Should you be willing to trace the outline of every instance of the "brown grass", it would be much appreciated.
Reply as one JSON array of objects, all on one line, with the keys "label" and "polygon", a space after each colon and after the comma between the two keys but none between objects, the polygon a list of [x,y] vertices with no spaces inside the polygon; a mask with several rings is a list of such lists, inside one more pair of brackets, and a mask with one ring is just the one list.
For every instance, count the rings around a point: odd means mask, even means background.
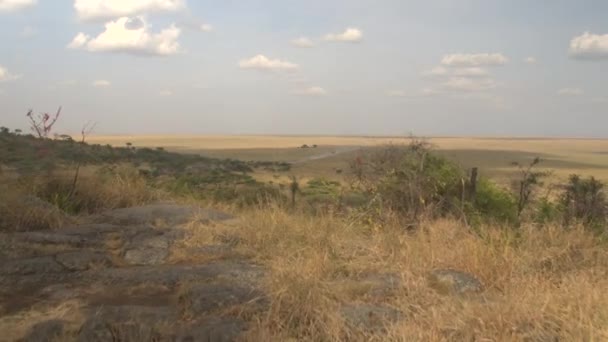
[{"label": "brown grass", "polygon": [[[294,340],[323,341],[356,340],[401,341],[482,340],[495,341],[538,340],[554,338],[571,341],[598,341],[608,338],[608,279],[608,252],[605,246],[589,233],[579,228],[568,230],[556,227],[526,227],[519,233],[486,226],[484,237],[478,237],[460,224],[449,220],[429,222],[416,234],[407,234],[395,221],[373,230],[344,218],[330,215],[315,217],[273,208],[243,212],[243,221],[248,224],[230,232],[239,236],[239,250],[252,256],[271,270],[264,285],[270,297],[269,311],[256,317],[246,339],[276,341]],[[427,280],[430,271],[439,268],[452,268],[472,273],[484,283],[485,291],[477,297],[467,299],[443,295],[431,289]],[[393,324],[387,321],[385,331],[368,331],[351,326],[340,312],[346,306],[363,303],[388,306],[402,312],[404,319]],[[388,273],[400,281],[395,289],[382,289],[382,282],[375,281]]]}]

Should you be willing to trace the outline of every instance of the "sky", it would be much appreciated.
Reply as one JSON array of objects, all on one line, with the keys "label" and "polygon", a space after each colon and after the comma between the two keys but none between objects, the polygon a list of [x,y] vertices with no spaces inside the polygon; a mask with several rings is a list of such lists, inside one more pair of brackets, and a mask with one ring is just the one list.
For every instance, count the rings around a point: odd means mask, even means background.
[{"label": "sky", "polygon": [[64,106],[57,128],[63,133],[77,133],[83,125],[94,122],[98,134],[311,134],[338,135],[509,136],[608,137],[608,0],[217,0],[0,0],[0,126],[27,129],[26,111],[53,112]]}]

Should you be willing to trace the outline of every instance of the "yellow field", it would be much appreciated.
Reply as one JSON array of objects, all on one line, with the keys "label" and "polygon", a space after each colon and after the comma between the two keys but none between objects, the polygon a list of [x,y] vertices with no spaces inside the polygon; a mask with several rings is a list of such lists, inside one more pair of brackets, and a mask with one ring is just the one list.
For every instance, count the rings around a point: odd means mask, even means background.
[{"label": "yellow field", "polygon": [[[213,157],[252,160],[287,161],[295,163],[293,173],[305,177],[321,176],[335,176],[335,169],[347,168],[348,162],[360,149],[389,144],[406,144],[411,140],[406,137],[313,136],[241,136],[213,135],[206,136],[194,135],[138,135],[136,136],[91,136],[88,140],[92,143],[120,146],[129,142],[138,147],[163,147],[172,151],[201,154]],[[557,178],[562,179],[573,173],[595,176],[608,181],[608,139],[563,139],[541,138],[502,138],[434,137],[428,139],[440,152],[465,167],[478,167],[487,174],[500,177],[511,174],[514,169],[510,164],[514,161],[525,163],[537,156],[544,158],[543,167],[552,170]],[[318,144],[318,148],[303,149],[298,148],[304,144]]]}]

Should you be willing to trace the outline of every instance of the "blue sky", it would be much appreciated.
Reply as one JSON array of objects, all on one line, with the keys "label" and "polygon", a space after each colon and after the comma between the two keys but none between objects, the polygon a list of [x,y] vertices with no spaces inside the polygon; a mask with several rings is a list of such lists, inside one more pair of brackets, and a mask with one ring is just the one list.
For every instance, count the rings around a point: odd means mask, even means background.
[{"label": "blue sky", "polygon": [[0,113],[0,126],[26,128],[25,114],[30,107],[37,111],[54,111],[60,104],[65,108],[59,130],[75,132],[86,122],[95,121],[97,133],[304,134],[380,134],[551,136],[608,137],[608,20],[608,2],[597,0],[577,1],[555,0],[433,0],[429,1],[385,0],[242,0],[208,1],[164,0],[0,0]]}]

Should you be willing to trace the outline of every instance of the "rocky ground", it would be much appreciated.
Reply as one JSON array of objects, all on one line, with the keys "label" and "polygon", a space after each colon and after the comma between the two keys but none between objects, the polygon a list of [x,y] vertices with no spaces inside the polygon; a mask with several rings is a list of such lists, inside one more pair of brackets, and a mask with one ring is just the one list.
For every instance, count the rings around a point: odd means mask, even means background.
[{"label": "rocky ground", "polygon": [[[111,211],[83,219],[81,223],[55,230],[3,233],[0,237],[0,341],[234,341],[246,330],[250,319],[268,308],[269,302],[262,285],[266,270],[247,257],[233,251],[239,239],[228,235],[221,237],[220,242],[189,244],[192,232],[188,227],[195,221],[202,226],[239,224],[238,220],[230,215],[212,210],[172,204],[158,204]],[[341,311],[345,321],[351,326],[376,332],[388,323],[406,319],[400,311],[372,299],[389,296],[399,286],[400,278],[393,274],[374,273],[359,279],[368,289],[369,302],[345,304]],[[452,270],[438,270],[429,275],[429,284],[439,291],[461,294],[481,291],[482,285],[472,276]]]},{"label": "rocky ground", "polygon": [[[219,212],[191,207],[165,204],[116,210],[86,219],[87,223],[75,225],[54,231],[38,231],[3,234],[0,258],[0,329],[3,333],[0,340],[46,341],[54,336],[62,340],[103,341],[175,340],[182,341],[232,341],[246,326],[242,316],[264,308],[264,295],[257,286],[264,273],[262,268],[243,258],[233,255],[229,258],[198,264],[176,261],[172,256],[189,233],[184,224],[197,220],[206,223],[234,220],[232,216]],[[227,243],[190,248],[187,252],[191,255],[224,253],[232,247],[228,238]],[[238,313],[230,309],[239,306]]]}]

